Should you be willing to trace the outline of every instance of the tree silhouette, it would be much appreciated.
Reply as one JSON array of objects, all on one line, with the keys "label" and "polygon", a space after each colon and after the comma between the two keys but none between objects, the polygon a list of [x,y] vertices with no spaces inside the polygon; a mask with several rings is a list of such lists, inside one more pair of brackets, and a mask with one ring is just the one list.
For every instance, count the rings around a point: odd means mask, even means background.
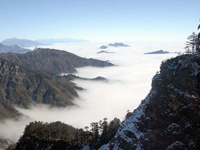
[{"label": "tree silhouette", "polygon": [[131,115],[132,117],[132,112],[131,114],[130,110],[127,110],[127,112],[125,118],[126,119],[128,119]]},{"label": "tree silhouette", "polygon": [[[196,47],[196,51],[199,56],[200,52],[200,31],[197,36],[197,42]],[[200,23],[197,29],[198,31],[200,28]]]},{"label": "tree silhouette", "polygon": [[197,49],[197,33],[196,35],[194,31],[187,39],[185,48],[187,53],[190,53],[195,54]]}]

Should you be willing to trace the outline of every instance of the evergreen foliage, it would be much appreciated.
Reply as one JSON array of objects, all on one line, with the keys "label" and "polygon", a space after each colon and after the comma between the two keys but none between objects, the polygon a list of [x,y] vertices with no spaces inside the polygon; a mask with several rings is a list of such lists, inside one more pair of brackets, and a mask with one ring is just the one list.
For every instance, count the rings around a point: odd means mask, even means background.
[{"label": "evergreen foliage", "polygon": [[[196,50],[199,55],[200,53],[200,31],[197,36],[197,43]],[[199,30],[200,28],[200,23],[197,29]]]},{"label": "evergreen foliage", "polygon": [[196,54],[197,39],[197,35],[194,31],[187,39],[185,49],[186,49],[186,53],[191,54]]},{"label": "evergreen foliage", "polygon": [[[199,56],[200,52],[200,31],[197,35],[194,31],[187,39],[186,44],[187,45],[183,48],[185,49],[187,54],[198,54]],[[197,29],[198,31],[200,28],[200,23]]]},{"label": "evergreen foliage", "polygon": [[77,129],[71,126],[61,122],[57,121],[58,122],[46,123],[38,121],[32,122],[28,125],[27,125],[25,129],[24,134],[19,141],[17,145],[19,148],[21,143],[25,144],[24,143],[24,140],[30,139],[31,142],[33,140],[40,141],[42,145],[45,142],[54,142],[52,143],[61,142],[65,142],[73,144],[71,145],[76,145],[87,144],[93,149],[97,149],[101,147],[103,145],[107,143],[113,138],[117,131],[121,123],[119,119],[115,117],[112,121],[108,122],[106,117],[102,120],[104,121],[100,120],[99,122],[93,122],[89,125],[91,125],[90,129],[87,125],[84,129]]}]

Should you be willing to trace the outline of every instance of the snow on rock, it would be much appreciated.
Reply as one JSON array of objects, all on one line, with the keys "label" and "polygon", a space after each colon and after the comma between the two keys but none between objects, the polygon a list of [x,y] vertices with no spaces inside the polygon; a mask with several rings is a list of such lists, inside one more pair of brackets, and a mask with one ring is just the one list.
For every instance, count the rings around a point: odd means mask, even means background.
[{"label": "snow on rock", "polygon": [[182,142],[178,141],[175,142],[169,146],[168,146],[166,150],[174,150],[178,149],[183,148],[184,144]]},{"label": "snow on rock", "polygon": [[156,91],[151,91],[151,92],[142,102],[138,108],[134,111],[132,116],[131,116],[123,122],[116,135],[116,136],[113,138],[117,140],[113,143],[104,145],[99,149],[102,150],[109,150],[110,144],[113,148],[113,150],[118,150],[122,149],[119,147],[123,147],[124,142],[128,144],[126,145],[132,145],[132,149],[134,146],[137,150],[141,149],[141,143],[139,142],[142,137],[143,139],[144,135],[148,132],[143,132],[138,129],[138,127],[137,123],[139,123],[141,118],[144,117],[145,119],[145,113],[144,113],[148,103],[149,103],[149,99],[155,94],[156,94]]},{"label": "snow on rock", "polygon": [[84,150],[90,150],[90,148],[87,144],[87,146],[85,146],[81,149]]},{"label": "snow on rock", "polygon": [[142,101],[140,105],[132,114],[129,118],[124,121],[118,130],[114,138],[108,143],[100,148],[100,150],[158,150],[162,149],[171,150],[176,150],[189,149],[196,150],[200,149],[200,122],[200,61],[200,57],[192,55],[182,55],[175,58],[170,59],[162,63],[160,68],[160,72],[155,75],[152,80],[152,88],[150,92],[146,98]]}]

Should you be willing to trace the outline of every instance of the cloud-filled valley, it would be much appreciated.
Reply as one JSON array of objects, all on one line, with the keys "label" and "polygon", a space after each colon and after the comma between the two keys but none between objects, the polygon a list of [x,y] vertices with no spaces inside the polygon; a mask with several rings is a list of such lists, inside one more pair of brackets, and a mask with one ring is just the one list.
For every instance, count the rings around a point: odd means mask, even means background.
[{"label": "cloud-filled valley", "polygon": [[91,122],[98,121],[106,117],[110,120],[117,117],[123,120],[127,110],[133,111],[147,95],[151,87],[151,80],[158,70],[162,61],[177,55],[176,53],[153,55],[143,55],[146,52],[162,49],[171,52],[178,52],[182,50],[182,43],[171,43],[173,44],[165,43],[128,43],[131,47],[116,48],[110,47],[106,50],[113,53],[105,53],[99,54],[96,52],[100,51],[99,47],[105,43],[75,43],[69,44],[57,44],[49,46],[51,48],[55,48],[65,50],[87,58],[94,58],[102,60],[108,60],[116,65],[115,66],[102,68],[88,67],[78,68],[75,75],[87,78],[94,78],[98,76],[105,77],[109,82],[95,81],[88,81],[77,79],[73,81],[80,87],[84,88],[86,90],[78,91],[79,97],[74,99],[76,106],[65,108],[51,108],[47,105],[38,105],[34,106],[30,109],[26,109],[16,108],[27,117],[16,120],[7,120],[0,124],[0,136],[16,142],[23,132],[25,126],[31,121],[45,121],[43,122],[61,121],[76,127],[80,127],[89,126]]}]

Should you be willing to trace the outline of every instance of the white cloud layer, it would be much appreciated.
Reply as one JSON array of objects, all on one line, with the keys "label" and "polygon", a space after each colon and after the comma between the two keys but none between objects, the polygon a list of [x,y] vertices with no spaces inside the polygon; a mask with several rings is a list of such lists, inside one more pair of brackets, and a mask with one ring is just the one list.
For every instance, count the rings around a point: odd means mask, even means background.
[{"label": "white cloud layer", "polygon": [[108,43],[75,43],[71,44],[56,44],[50,47],[69,51],[83,57],[90,58],[95,58],[103,60],[108,60],[117,65],[113,67],[99,68],[89,67],[79,68],[76,74],[81,77],[93,78],[98,76],[102,76],[108,79],[108,82],[75,80],[76,85],[87,89],[83,91],[79,91],[79,98],[74,100],[78,106],[67,108],[50,108],[46,105],[40,105],[32,107],[32,109],[25,109],[17,108],[19,111],[27,116],[22,118],[17,121],[13,120],[7,120],[0,124],[0,136],[16,142],[23,133],[24,127],[31,121],[45,121],[43,122],[61,121],[76,127],[83,127],[89,125],[94,121],[98,121],[106,117],[110,120],[116,117],[123,119],[128,109],[132,111],[138,106],[148,93],[151,87],[151,79],[159,69],[162,60],[166,60],[166,59],[178,55],[174,53],[159,55],[144,55],[145,52],[153,51],[162,49],[173,52],[182,51],[182,43],[126,43],[131,45],[131,47],[123,48],[114,48],[110,47],[106,50],[113,53],[97,54],[100,46]]}]

